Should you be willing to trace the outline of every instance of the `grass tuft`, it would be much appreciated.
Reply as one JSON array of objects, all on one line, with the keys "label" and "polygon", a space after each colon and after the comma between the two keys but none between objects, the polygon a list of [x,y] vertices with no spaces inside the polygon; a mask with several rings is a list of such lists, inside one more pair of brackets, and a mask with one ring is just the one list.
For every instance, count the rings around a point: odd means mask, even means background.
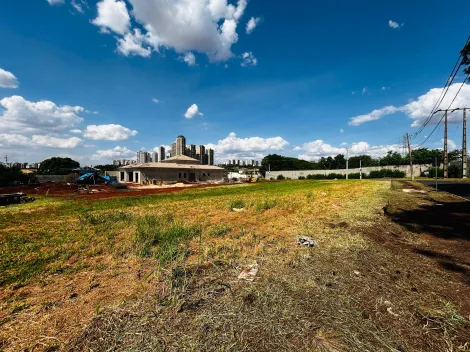
[{"label": "grass tuft", "polygon": [[241,199],[233,199],[235,200],[230,200],[230,209],[236,209],[245,208],[245,202]]},{"label": "grass tuft", "polygon": [[259,211],[268,210],[274,208],[277,204],[276,200],[264,200],[264,201],[260,203],[256,203],[256,210]]},{"label": "grass tuft", "polygon": [[186,226],[180,221],[175,220],[172,215],[166,215],[162,216],[145,216],[137,220],[137,228],[134,237],[134,246],[139,256],[144,257],[150,257],[155,256],[163,266],[179,259],[184,258],[188,253],[188,248],[189,240],[201,234],[201,228],[198,226]]}]

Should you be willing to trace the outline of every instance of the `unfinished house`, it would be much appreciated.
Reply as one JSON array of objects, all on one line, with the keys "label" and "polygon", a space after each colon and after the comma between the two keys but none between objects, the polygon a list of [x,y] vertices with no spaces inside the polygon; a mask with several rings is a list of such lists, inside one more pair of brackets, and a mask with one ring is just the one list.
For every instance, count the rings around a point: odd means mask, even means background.
[{"label": "unfinished house", "polygon": [[159,162],[154,162],[140,163],[123,166],[119,168],[119,173],[118,180],[121,182],[128,182],[142,184],[149,182],[156,181],[168,182],[175,181],[200,182],[206,182],[210,181],[215,182],[224,181],[225,169],[211,165],[202,165],[199,160],[183,155],[178,155]]}]

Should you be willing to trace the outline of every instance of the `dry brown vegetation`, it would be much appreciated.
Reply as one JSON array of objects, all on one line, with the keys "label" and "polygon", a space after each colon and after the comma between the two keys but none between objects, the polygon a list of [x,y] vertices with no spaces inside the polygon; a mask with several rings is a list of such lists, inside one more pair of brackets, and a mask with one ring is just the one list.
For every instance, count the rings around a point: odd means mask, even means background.
[{"label": "dry brown vegetation", "polygon": [[[429,256],[417,252],[416,248],[432,250],[433,234],[399,221],[411,210],[444,201],[433,194],[406,194],[390,187],[390,181],[291,181],[202,190],[187,190],[177,194],[106,200],[84,203],[45,198],[36,203],[1,210],[2,270],[0,325],[0,348],[9,351],[23,350],[120,351],[252,351],[294,350],[343,351],[470,351],[469,286],[464,273],[446,269]],[[260,268],[254,282],[236,279],[244,266],[256,262]],[[298,235],[312,237],[318,246],[310,248],[296,246],[295,241]],[[463,248],[468,248],[468,239],[453,239]],[[455,253],[456,264],[465,269],[467,264]],[[234,206],[245,208],[237,212],[231,211]]]}]

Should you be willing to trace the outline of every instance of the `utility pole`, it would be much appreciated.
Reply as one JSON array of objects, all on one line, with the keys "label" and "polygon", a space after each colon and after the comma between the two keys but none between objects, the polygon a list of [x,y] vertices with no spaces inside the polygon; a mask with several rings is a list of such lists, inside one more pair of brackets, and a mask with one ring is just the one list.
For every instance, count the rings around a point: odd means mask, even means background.
[{"label": "utility pole", "polygon": [[349,148],[347,148],[346,151],[346,180],[348,180],[348,165],[349,155],[348,157],[349,153]]},{"label": "utility pole", "polygon": [[444,178],[448,178],[448,125],[448,117],[447,115],[448,111],[454,112],[458,110],[463,110],[463,134],[462,163],[462,167],[465,163],[465,167],[463,170],[463,177],[466,178],[467,171],[466,167],[467,161],[466,135],[466,110],[470,110],[470,108],[464,108],[444,109],[437,110],[433,114],[444,111],[444,119],[445,123],[444,134]]},{"label": "utility pole", "polygon": [[407,132],[405,136],[406,138],[407,143],[409,158],[410,166],[411,178],[413,182],[414,180],[414,176],[413,169],[412,158],[410,142],[410,137],[408,133]]},{"label": "utility pole", "polygon": [[467,140],[466,123],[466,110],[464,107],[463,112],[463,128],[462,149],[462,178],[467,178],[467,143],[466,138]]},{"label": "utility pole", "polygon": [[444,117],[445,122],[444,133],[444,179],[448,178],[448,121],[447,110],[445,110]]}]

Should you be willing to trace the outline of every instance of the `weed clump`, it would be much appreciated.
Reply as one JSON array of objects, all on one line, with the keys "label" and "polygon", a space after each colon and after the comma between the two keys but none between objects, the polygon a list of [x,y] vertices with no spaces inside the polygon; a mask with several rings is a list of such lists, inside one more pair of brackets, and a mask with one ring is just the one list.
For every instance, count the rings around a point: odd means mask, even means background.
[{"label": "weed clump", "polygon": [[244,208],[245,206],[245,202],[241,199],[230,200],[230,209],[237,209]]},{"label": "weed clump", "polygon": [[257,211],[261,211],[268,210],[275,207],[277,204],[278,203],[274,200],[264,200],[263,202],[259,203],[256,204],[256,209]]},{"label": "weed clump", "polygon": [[179,221],[175,220],[172,215],[164,216],[145,216],[137,220],[137,226],[133,241],[138,255],[142,257],[148,257],[155,256],[163,266],[183,257],[184,258],[188,253],[188,248],[189,240],[197,236],[201,236],[201,228],[197,226],[186,226]]},{"label": "weed clump", "polygon": [[226,224],[219,224],[217,225],[216,225],[209,231],[209,235],[215,237],[219,237],[223,236],[229,232],[230,232],[232,228]]}]

